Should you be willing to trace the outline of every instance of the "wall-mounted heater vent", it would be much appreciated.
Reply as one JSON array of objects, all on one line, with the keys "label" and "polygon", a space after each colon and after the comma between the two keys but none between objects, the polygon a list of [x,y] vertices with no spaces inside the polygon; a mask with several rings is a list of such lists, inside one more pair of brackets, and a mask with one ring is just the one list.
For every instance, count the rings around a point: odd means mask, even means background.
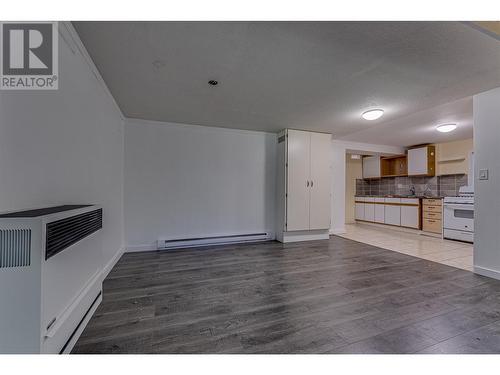
[{"label": "wall-mounted heater vent", "polygon": [[31,230],[27,229],[0,229],[0,268],[6,268],[30,266],[31,256]]},{"label": "wall-mounted heater vent", "polygon": [[100,206],[87,204],[69,204],[63,205],[30,209],[4,213],[0,213],[0,353],[6,354],[61,353],[70,352],[102,299],[103,260],[102,255],[102,238],[100,229],[102,225],[102,212]]},{"label": "wall-mounted heater vent", "polygon": [[181,248],[188,247],[205,246],[219,244],[241,243],[246,242],[254,242],[270,240],[272,239],[270,233],[264,232],[259,233],[238,234],[230,235],[224,235],[200,237],[180,238],[172,238],[168,239],[162,238],[158,239],[157,244],[159,250],[166,249]]},{"label": "wall-mounted heater vent", "polygon": [[47,224],[46,229],[46,248],[45,259],[48,259],[77,242],[102,228],[102,209],[98,209],[93,211],[88,212],[56,221]]}]

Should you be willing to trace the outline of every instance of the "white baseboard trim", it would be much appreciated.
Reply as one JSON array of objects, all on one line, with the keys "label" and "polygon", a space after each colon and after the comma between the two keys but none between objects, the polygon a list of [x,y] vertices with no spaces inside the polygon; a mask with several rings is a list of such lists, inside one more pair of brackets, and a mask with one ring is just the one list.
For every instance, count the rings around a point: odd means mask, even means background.
[{"label": "white baseboard trim", "polygon": [[156,245],[148,244],[144,244],[140,245],[127,246],[124,252],[139,252],[154,251],[158,250],[157,246]]},{"label": "white baseboard trim", "polygon": [[487,268],[479,266],[474,265],[474,273],[484,276],[500,280],[500,271],[494,270]]},{"label": "white baseboard trim", "polygon": [[102,293],[92,306],[90,310],[86,314],[77,329],[74,333],[71,339],[67,342],[66,347],[60,354],[70,354],[75,345],[92,317],[102,301]]},{"label": "white baseboard trim", "polygon": [[325,240],[329,239],[329,230],[327,229],[325,230],[319,230],[297,231],[283,232],[281,236],[277,236],[278,241],[285,243],[297,242],[304,241]]},{"label": "white baseboard trim", "polygon": [[104,267],[102,270],[102,279],[103,281],[116,264],[121,257],[125,251],[125,247],[121,247],[116,253]]},{"label": "white baseboard trim", "polygon": [[345,234],[347,232],[345,227],[340,227],[342,228],[334,228],[330,229],[329,233],[330,235],[334,235]]}]

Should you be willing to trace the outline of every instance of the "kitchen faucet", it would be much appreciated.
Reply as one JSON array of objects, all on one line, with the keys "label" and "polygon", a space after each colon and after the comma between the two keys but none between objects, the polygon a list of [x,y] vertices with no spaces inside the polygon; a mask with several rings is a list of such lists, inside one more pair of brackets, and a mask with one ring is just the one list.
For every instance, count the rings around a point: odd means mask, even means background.
[{"label": "kitchen faucet", "polygon": [[414,196],[416,195],[415,187],[413,184],[410,188],[411,195]]}]

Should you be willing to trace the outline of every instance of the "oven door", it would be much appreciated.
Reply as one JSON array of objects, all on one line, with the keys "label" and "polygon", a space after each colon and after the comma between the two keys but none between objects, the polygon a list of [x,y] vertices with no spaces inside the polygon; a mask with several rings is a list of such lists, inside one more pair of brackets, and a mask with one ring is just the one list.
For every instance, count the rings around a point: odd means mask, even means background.
[{"label": "oven door", "polygon": [[474,204],[444,204],[444,228],[472,232],[474,232]]}]

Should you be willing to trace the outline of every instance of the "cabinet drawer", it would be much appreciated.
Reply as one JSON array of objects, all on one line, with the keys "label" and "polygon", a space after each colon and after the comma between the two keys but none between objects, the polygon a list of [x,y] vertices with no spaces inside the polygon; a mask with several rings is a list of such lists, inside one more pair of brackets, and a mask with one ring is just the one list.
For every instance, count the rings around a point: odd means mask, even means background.
[{"label": "cabinet drawer", "polygon": [[423,212],[440,212],[442,211],[442,207],[440,206],[436,206],[427,205],[423,206]]},{"label": "cabinet drawer", "polygon": [[441,212],[423,211],[423,217],[426,218],[436,220],[442,220],[442,214]]},{"label": "cabinet drawer", "polygon": [[423,221],[423,231],[425,231],[435,233],[442,233],[442,221],[433,219],[424,218]]},{"label": "cabinet drawer", "polygon": [[408,204],[419,205],[419,199],[417,198],[401,198],[401,203],[404,204]]},{"label": "cabinet drawer", "polygon": [[423,205],[440,206],[442,205],[442,200],[440,199],[430,199],[427,198],[423,199]]},{"label": "cabinet drawer", "polygon": [[400,204],[401,202],[401,198],[385,198],[385,203],[396,203]]}]

